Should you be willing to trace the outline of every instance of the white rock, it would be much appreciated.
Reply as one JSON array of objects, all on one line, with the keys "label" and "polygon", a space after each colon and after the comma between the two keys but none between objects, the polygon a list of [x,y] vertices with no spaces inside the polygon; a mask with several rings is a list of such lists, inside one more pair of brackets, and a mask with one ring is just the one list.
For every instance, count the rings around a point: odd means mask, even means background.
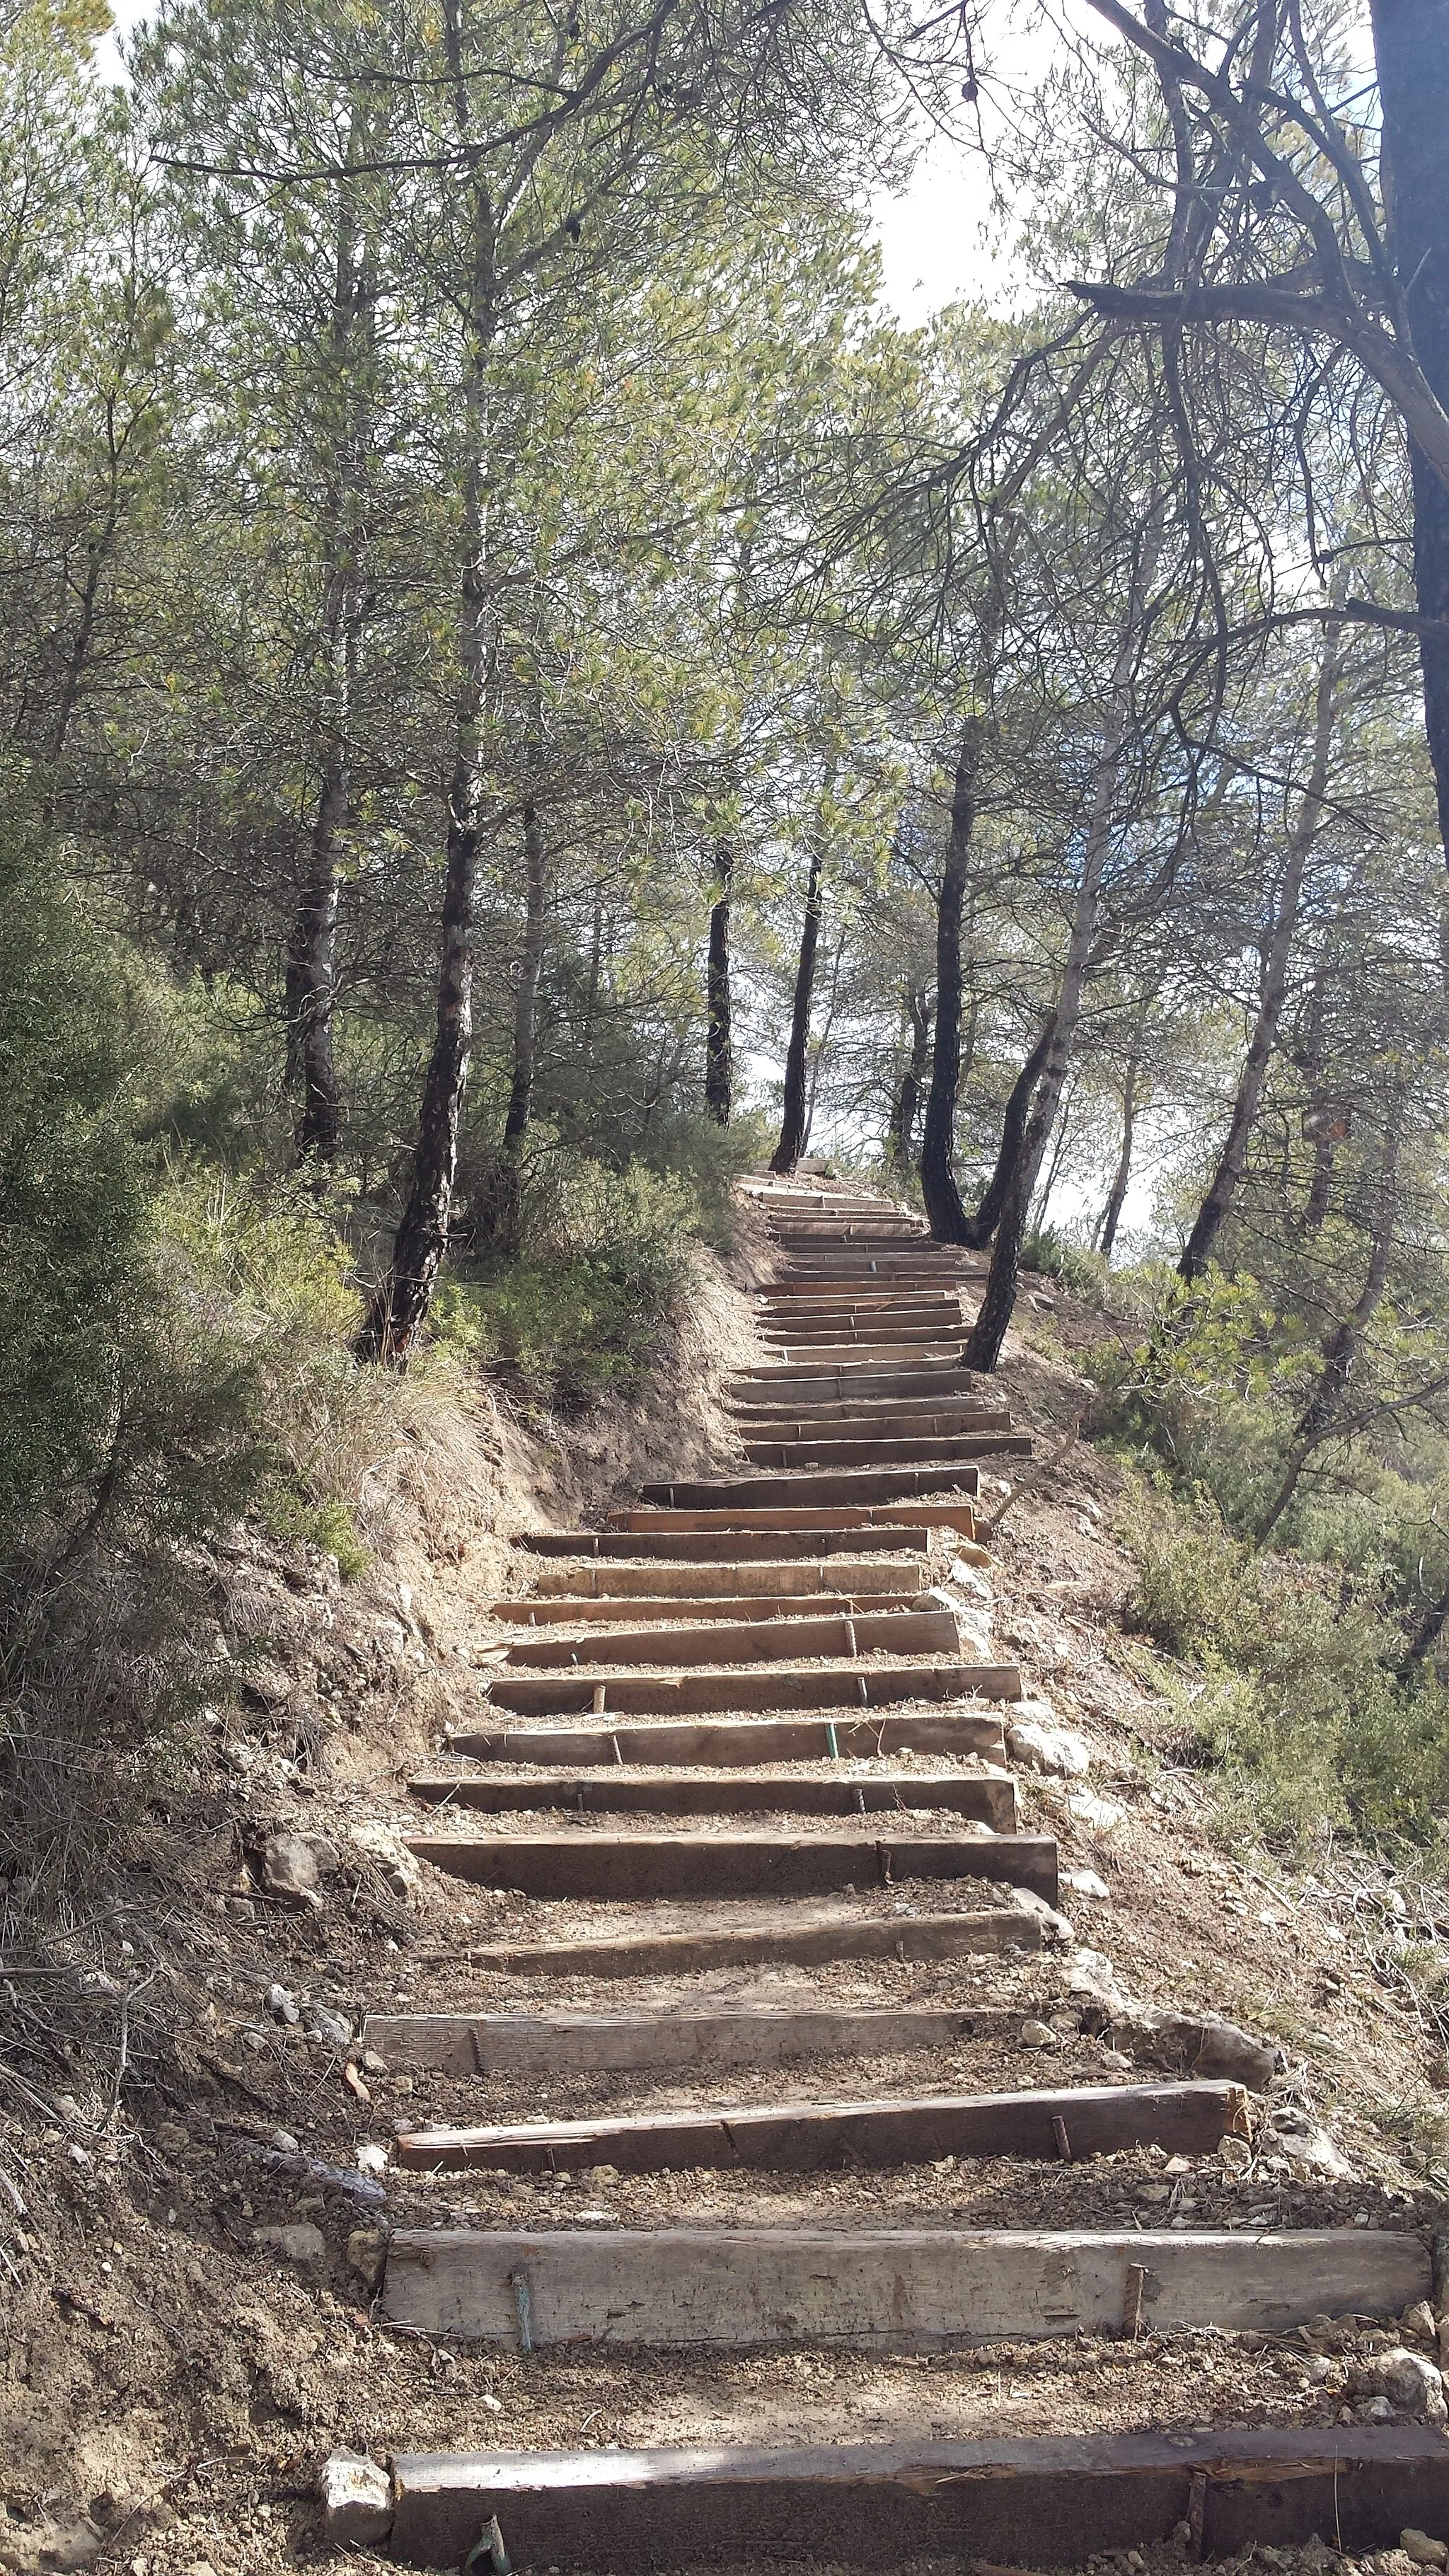
[{"label": "white rock", "polygon": [[1068,1808],[1074,1822],[1092,1831],[1105,1833],[1114,1830],[1124,1819],[1126,1811],[1121,1805],[1090,1790],[1083,1789],[1068,1794]]},{"label": "white rock", "polygon": [[1110,1888],[1097,1872],[1087,1869],[1062,1872],[1062,1882],[1076,1893],[1101,1901],[1110,1899]]},{"label": "white rock", "polygon": [[1011,1756],[1025,1768],[1045,1774],[1077,1778],[1083,1777],[1091,1767],[1091,1751],[1084,1737],[1073,1730],[1030,1719],[1014,1721],[1007,1730],[1007,1745]]},{"label": "white rock", "polygon": [[980,1570],[957,1558],[950,1565],[948,1580],[954,1586],[969,1593],[989,1607],[994,1599],[993,1586]]},{"label": "white rock", "polygon": [[1221,2161],[1228,2172],[1240,2175],[1246,2174],[1253,2162],[1253,2150],[1249,2141],[1233,2133],[1225,2133],[1221,2139],[1217,2151]]},{"label": "white rock", "polygon": [[1416,2566],[1444,2568],[1449,2554],[1443,2541],[1432,2537],[1410,2526],[1401,2532],[1398,2545]]},{"label": "white rock", "polygon": [[396,1828],[376,1820],[364,1820],[347,1825],[347,1840],[359,1851],[375,1864],[380,1865],[394,1882],[399,1892],[413,1892],[421,1884],[422,1874],[421,1867]]},{"label": "white rock", "polygon": [[288,2026],[296,2026],[300,2020],[299,2009],[291,1992],[279,1983],[274,1983],[268,1988],[265,1999],[265,2007],[270,2016],[279,2023]]},{"label": "white rock", "polygon": [[384,2174],[388,2168],[388,2157],[386,2148],[375,2142],[364,2142],[356,2148],[356,2165],[360,2172],[376,2176]]},{"label": "white rock", "polygon": [[289,2261],[302,2266],[323,2262],[327,2252],[326,2240],[319,2229],[309,2220],[289,2223],[264,2225],[253,2230],[253,2241],[263,2250],[275,2253]]},{"label": "white rock", "polygon": [[328,2538],[331,2543],[370,2543],[385,2540],[391,2528],[393,2513],[392,2482],[386,2469],[362,2456],[339,2452],[325,2460],[319,2482]]},{"label": "white rock", "polygon": [[1075,1938],[1073,1926],[1065,1916],[1034,1891],[1014,1886],[1010,1892],[1010,1901],[1014,1910],[1035,1915],[1040,1920],[1044,1933],[1065,1945],[1070,1945]]},{"label": "white rock", "polygon": [[1129,1999],[1119,1983],[1112,1962],[1103,1954],[1089,1947],[1083,1946],[1076,1949],[1068,1966],[1067,1989],[1069,1994],[1099,2002],[1113,2015],[1126,2011]]},{"label": "white rock", "polygon": [[353,2038],[352,2024],[346,2017],[316,2002],[311,2002],[301,2009],[302,2026],[309,2036],[319,2043],[338,2048],[346,2047]]},{"label": "white rock", "polygon": [[1055,2049],[1061,2046],[1060,2035],[1049,2026],[1037,2019],[1027,2019],[1022,2023],[1019,2035],[1021,2046],[1038,2049]]},{"label": "white rock", "polygon": [[1324,2127],[1293,2106],[1281,2106],[1271,2113],[1268,2125],[1292,2167],[1299,2172],[1341,2179],[1354,2179],[1354,2167]]},{"label": "white rock", "polygon": [[1383,2393],[1397,2410],[1421,2421],[1441,2425],[1449,2421],[1449,2406],[1445,2400],[1443,2379],[1437,2368],[1422,2355],[1400,2347],[1378,2357],[1377,2373]]}]

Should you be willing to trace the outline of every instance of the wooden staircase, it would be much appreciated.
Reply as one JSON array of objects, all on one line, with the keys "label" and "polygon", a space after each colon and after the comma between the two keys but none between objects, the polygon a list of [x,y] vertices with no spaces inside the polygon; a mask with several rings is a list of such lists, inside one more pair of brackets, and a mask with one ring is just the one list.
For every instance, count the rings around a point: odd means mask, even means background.
[{"label": "wooden staircase", "polygon": [[[746,1187],[776,1246],[776,1275],[756,1299],[762,1358],[730,1383],[740,1460],[718,1474],[652,1483],[601,1530],[539,1534],[521,1544],[546,1566],[527,1595],[493,1605],[512,1637],[484,1722],[451,1738],[448,1761],[412,1784],[431,1821],[410,1838],[417,1859],[477,1885],[626,1910],[606,1927],[472,1952],[486,2006],[373,2016],[364,2037],[390,2068],[457,2085],[524,2073],[548,2085],[549,2119],[430,2121],[399,2138],[404,2171],[512,2174],[717,2168],[824,2174],[1002,2154],[1050,2165],[1148,2143],[1192,2155],[1247,2127],[1248,2098],[1232,2084],[1127,2080],[997,2093],[871,2091],[872,2060],[934,2057],[1020,2007],[717,2001],[687,1981],[734,1966],[1020,1958],[1056,1937],[1056,1842],[1022,1830],[1001,1713],[1023,1690],[1018,1668],[963,1657],[951,1601],[928,1587],[933,1531],[972,1555],[980,1465],[1028,1455],[996,1391],[962,1371],[968,1258],[930,1243],[915,1217],[866,1194],[763,1181]],[[1449,2445],[1423,2428],[1390,2427],[1381,2439],[1252,2433],[767,2450],[481,2451],[394,2460],[384,2496],[333,2495],[333,2537],[378,2542],[412,2563],[561,2571],[829,2560],[876,2566],[911,2548],[1040,2566],[1189,2529],[1199,2549],[1320,2529],[1395,2539],[1402,2521],[1449,2528]],[[921,2354],[979,2342],[1199,2328],[1280,2330],[1329,2309],[1390,2318],[1430,2289],[1430,2254],[1418,2236],[1346,2230],[1275,2234],[878,2228],[841,2218],[822,2200],[819,2224],[588,2229],[570,2225],[397,2228],[390,2243],[380,2314],[398,2328],[544,2356],[553,2347],[851,2349]],[[664,2084],[683,2069],[722,2085],[709,2107],[570,2116],[570,2088],[608,2069]],[[831,2056],[850,2062],[855,2090],[841,2101],[762,2096],[750,2079]],[[592,1978],[626,1990],[597,2012],[566,1991]],[[525,1979],[561,1989],[544,2011],[508,1997]]]}]

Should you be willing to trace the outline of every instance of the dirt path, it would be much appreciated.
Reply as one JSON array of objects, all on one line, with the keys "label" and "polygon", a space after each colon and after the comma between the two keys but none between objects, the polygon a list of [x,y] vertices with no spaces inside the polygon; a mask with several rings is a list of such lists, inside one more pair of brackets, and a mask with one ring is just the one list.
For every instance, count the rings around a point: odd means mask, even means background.
[{"label": "dirt path", "polygon": [[763,1355],[729,1384],[739,1457],[714,1476],[658,1480],[599,1530],[535,1536],[532,1579],[493,1605],[506,1626],[483,1713],[413,1785],[412,1860],[479,1895],[478,1938],[418,1966],[391,2010],[369,2013],[359,2074],[396,2099],[388,2227],[351,2252],[378,2267],[376,2322],[429,2353],[435,2395],[378,2428],[372,2460],[333,2465],[331,2541],[424,2563],[543,2567],[865,2562],[938,2552],[1045,2566],[1132,2542],[1219,2554],[1249,2539],[1385,2545],[1411,2520],[1449,2529],[1449,2449],[1439,2434],[1430,2248],[1407,2206],[1364,2211],[1363,2186],[1306,2117],[1295,2162],[1263,2124],[1274,2051],[1204,2017],[1143,2012],[1060,1909],[1107,1888],[1090,1869],[1061,1889],[1051,1800],[1074,1830],[1093,1814],[1087,1754],[992,1639],[990,1577],[972,1509],[983,1472],[1017,1472],[1028,1449],[991,1384],[960,1373],[969,1260],[928,1244],[914,1219],[865,1194],[766,1183],[753,1190],[776,1251],[755,1318]]}]

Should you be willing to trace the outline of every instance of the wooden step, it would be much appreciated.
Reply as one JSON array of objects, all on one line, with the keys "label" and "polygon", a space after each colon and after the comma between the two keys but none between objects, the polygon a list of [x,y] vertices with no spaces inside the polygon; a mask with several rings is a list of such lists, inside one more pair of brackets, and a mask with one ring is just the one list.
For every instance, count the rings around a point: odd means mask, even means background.
[{"label": "wooden step", "polygon": [[[821,1524],[820,1514],[786,1515],[783,1527],[769,1514],[752,1516],[765,1527],[727,1516],[674,1515],[652,1527],[650,1515],[641,1515],[639,1530],[522,1532],[511,1543],[532,1554],[598,1561],[612,1566],[617,1562],[768,1562],[812,1555],[825,1560],[848,1556],[864,1544],[895,1547],[923,1554],[929,1547],[929,1527],[915,1514],[915,1524],[890,1522],[881,1515],[856,1514],[834,1526]],[[714,1542],[728,1536],[729,1548],[721,1548]]]},{"label": "wooden step", "polygon": [[757,1318],[756,1331],[764,1344],[820,1342],[909,1343],[955,1340],[963,1335],[959,1310],[953,1317],[941,1309],[918,1312],[882,1312],[845,1309]]},{"label": "wooden step", "polygon": [[591,2014],[584,2012],[367,2015],[361,2044],[383,2057],[390,2071],[431,2071],[457,2077],[534,2074],[554,2081],[581,2073],[707,2070],[770,2067],[813,2056],[873,2057],[945,2051],[977,2037],[1015,2036],[1026,2008],[1021,2004],[963,2008],[929,2006],[743,2007],[662,2008],[648,2012]]},{"label": "wooden step", "polygon": [[844,1608],[800,1618],[780,1617],[732,1624],[717,1621],[676,1632],[666,1628],[618,1629],[574,1639],[549,1637],[521,1639],[508,1649],[508,1669],[569,1667],[596,1663],[617,1669],[647,1663],[723,1665],[761,1661],[789,1661],[883,1653],[925,1657],[958,1655],[961,1645],[954,1616],[941,1607],[913,1607],[902,1611],[853,1613]]},{"label": "wooden step", "polygon": [[1057,1845],[1050,1837],[1013,1835],[817,1833],[618,1833],[578,1830],[553,1834],[419,1835],[407,1837],[414,1856],[473,1884],[512,1890],[527,1896],[625,1902],[658,1898],[711,1900],[825,1895],[850,1887],[877,1889],[907,1881],[977,1878],[1027,1887],[1054,1906],[1057,1898]]},{"label": "wooden step", "polygon": [[950,1488],[970,1498],[978,1493],[979,1481],[975,1466],[948,1461],[890,1468],[852,1468],[773,1475],[763,1474],[648,1482],[640,1489],[645,1502],[676,1508],[716,1509],[733,1506],[764,1510],[799,1508],[813,1504],[867,1504],[911,1499]]},{"label": "wooden step", "polygon": [[1116,2334],[1136,2308],[1145,2331],[1212,2328],[1284,2334],[1319,2313],[1392,2317],[1431,2292],[1429,2248],[1410,2233],[1350,2229],[1289,2234],[1193,2232],[1009,2233],[945,2229],[796,2228],[397,2230],[391,2237],[380,2310],[388,2323],[520,2349],[605,2341],[612,2349],[820,2345],[919,2351],[991,2342]]},{"label": "wooden step", "polygon": [[920,1590],[925,1569],[901,1558],[837,1557],[828,1560],[756,1564],[665,1565],[607,1564],[539,1578],[536,1593],[518,1601],[492,1604],[494,1615],[521,1615],[545,1601],[556,1604],[608,1603],[623,1599],[666,1597],[700,1600],[712,1595],[729,1596],[733,1587],[753,1598],[882,1594]]},{"label": "wooden step", "polygon": [[584,1773],[562,1768],[521,1778],[470,1774],[422,1775],[410,1781],[411,1794],[423,1803],[492,1814],[565,1807],[581,1814],[715,1815],[793,1813],[828,1816],[891,1814],[906,1810],[953,1813],[988,1824],[997,1835],[1014,1833],[1018,1820],[1016,1779],[1009,1773],[876,1772],[853,1778],[832,1768],[809,1774],[760,1775],[741,1768],[672,1770],[659,1768],[638,1777],[617,1765]]},{"label": "wooden step", "polygon": [[963,1370],[954,1362],[935,1364],[900,1361],[878,1369],[810,1363],[794,1367],[773,1365],[732,1372],[726,1392],[728,1401],[735,1406],[760,1402],[794,1402],[797,1392],[817,1400],[844,1401],[864,1397],[885,1401],[953,1398],[974,1392],[979,1398],[983,1382],[977,1374]]},{"label": "wooden step", "polygon": [[[1292,2423],[1236,2429],[837,2444],[795,2449],[724,2447],[393,2455],[388,2527],[366,2533],[368,2551],[386,2542],[395,2563],[455,2568],[494,2519],[514,2565],[578,2576],[578,2570],[846,2565],[878,2571],[920,2558],[952,2568],[1079,2566],[1091,2556],[1155,2549],[1188,2523],[1191,2560],[1227,2561],[1256,2543],[1297,2547],[1317,2535],[1352,2557],[1397,2548],[1401,2530],[1449,2531],[1449,2445],[1434,2426],[1303,2427]],[[340,2520],[328,2543],[355,2546],[358,2536]]]},{"label": "wooden step", "polygon": [[887,1527],[924,1523],[931,1527],[952,1526],[967,1536],[974,1535],[975,1515],[971,1503],[933,1496],[915,1502],[829,1507],[733,1507],[709,1509],[636,1506],[609,1513],[610,1528],[645,1534],[671,1530],[730,1533],[745,1531],[791,1532],[797,1528],[835,1527],[854,1532],[859,1544],[867,1537],[878,1542]]},{"label": "wooden step", "polygon": [[979,1664],[922,1665],[904,1664],[849,1667],[738,1666],[724,1673],[637,1673],[597,1676],[593,1672],[535,1675],[499,1670],[491,1679],[490,1703],[515,1715],[704,1716],[780,1710],[825,1710],[847,1715],[868,1707],[885,1707],[920,1700],[955,1700],[969,1695],[1014,1700],[1022,1695],[1019,1666]]},{"label": "wooden step", "polygon": [[1030,1457],[1033,1443],[1028,1435],[985,1431],[955,1433],[929,1438],[919,1434],[901,1438],[874,1436],[852,1439],[806,1435],[798,1440],[747,1440],[742,1444],[745,1458],[753,1465],[785,1469],[797,1467],[826,1470],[878,1465],[909,1464],[925,1455],[939,1462]]},{"label": "wooden step", "polygon": [[940,1364],[958,1362],[965,1347],[964,1332],[954,1336],[938,1335],[927,1341],[893,1343],[850,1339],[822,1341],[798,1340],[771,1345],[784,1365],[793,1366],[816,1360],[834,1365],[878,1365],[888,1361],[894,1355],[907,1354]]},{"label": "wooden step", "polygon": [[906,1752],[928,1755],[974,1756],[1005,1762],[1003,1723],[1000,1713],[960,1710],[943,1715],[936,1711],[886,1712],[868,1719],[812,1719],[750,1718],[690,1724],[657,1720],[642,1724],[602,1721],[591,1726],[545,1726],[457,1732],[448,1748],[461,1756],[512,1763],[565,1764],[582,1768],[660,1762],[675,1766],[693,1762],[714,1768],[807,1760],[859,1759]]},{"label": "wooden step", "polygon": [[1040,1950],[1045,1935],[1037,1915],[1002,1906],[874,1917],[846,1907],[811,1910],[791,1907],[734,1928],[602,1935],[576,1941],[489,1945],[469,1952],[470,1965],[484,1973],[556,1978],[594,1976],[608,1980],[703,1973],[760,1964],[810,1966],[849,1960],[896,1960],[907,1964]]},{"label": "wooden step", "polygon": [[799,1397],[773,1401],[735,1398],[728,1408],[742,1438],[812,1434],[819,1436],[867,1436],[877,1433],[953,1434],[965,1430],[1007,1430],[1013,1425],[1007,1408],[988,1406],[972,1396],[928,1398],[897,1397],[888,1399],[850,1395],[849,1390],[803,1403]]},{"label": "wooden step", "polygon": [[1241,2087],[1223,2083],[1093,2086],[977,2096],[961,2095],[633,2114],[571,2121],[417,2129],[398,2141],[397,2163],[406,2170],[488,2169],[536,2174],[606,2163],[630,2173],[716,2168],[804,2171],[933,2162],[944,2157],[1075,2161],[1152,2144],[1186,2155],[1213,2152],[1226,2132],[1247,2135],[1247,2095]]},{"label": "wooden step", "polygon": [[[734,1595],[603,1596],[596,1599],[569,1596],[490,1603],[489,1615],[513,1627],[537,1627],[618,1622],[623,1617],[660,1623],[751,1622],[806,1618],[819,1612],[822,1598],[831,1596],[823,1586],[810,1593],[745,1593]],[[841,1588],[832,1588],[844,1614],[913,1609],[919,1603],[920,1585],[910,1591],[850,1593]],[[712,1569],[731,1572],[735,1581],[748,1581],[751,1568]],[[921,1569],[893,1568],[902,1580]],[[798,1576],[803,1569],[789,1569]]]}]

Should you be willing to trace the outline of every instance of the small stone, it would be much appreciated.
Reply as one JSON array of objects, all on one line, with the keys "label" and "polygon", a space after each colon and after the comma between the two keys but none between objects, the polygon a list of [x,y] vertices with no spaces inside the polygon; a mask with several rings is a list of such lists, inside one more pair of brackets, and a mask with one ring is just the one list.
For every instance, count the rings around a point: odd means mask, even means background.
[{"label": "small stone", "polygon": [[1117,1802],[1103,1797],[1091,1790],[1084,1789],[1071,1792],[1068,1797],[1068,1809],[1073,1822],[1092,1832],[1109,1833],[1124,1821],[1126,1809]]},{"label": "small stone", "polygon": [[1074,1730],[1030,1719],[1019,1719],[1007,1729],[1007,1746],[1012,1758],[1025,1768],[1047,1775],[1082,1778],[1091,1768],[1091,1750],[1084,1737]]},{"label": "small stone", "polygon": [[362,2142],[356,2149],[356,2164],[359,2172],[376,2176],[384,2174],[388,2168],[388,2158],[386,2148],[376,2142]]},{"label": "small stone", "polygon": [[1406,2338],[1432,2345],[1436,2343],[1436,2327],[1433,2311],[1428,2301],[1422,2300],[1409,2306],[1398,2320],[1400,2328]]},{"label": "small stone", "polygon": [[310,1841],[297,1833],[283,1832],[271,1836],[263,1847],[260,1858],[260,1879],[264,1892],[282,1901],[317,1911],[322,1905],[317,1857]]},{"label": "small stone", "polygon": [[1445,2543],[1409,2526],[1400,2533],[1399,2546],[1415,2566],[1443,2568],[1449,2556]]},{"label": "small stone", "polygon": [[1325,2128],[1294,2106],[1280,2106],[1271,2113],[1268,2125],[1294,2170],[1304,2175],[1315,2175],[1344,2180],[1354,2178],[1354,2168]]},{"label": "small stone", "polygon": [[1027,2019],[1022,2024],[1019,2036],[1021,2045],[1031,2048],[1044,2049],[1055,2049],[1061,2046],[1061,2036],[1048,2025],[1036,2019]]},{"label": "small stone", "polygon": [[1387,2396],[1380,2394],[1369,2399],[1358,2407],[1357,2412],[1359,2420],[1370,2423],[1384,2423],[1392,2421],[1394,2410]]},{"label": "small stone", "polygon": [[263,2250],[276,2253],[284,2259],[302,2267],[324,2262],[327,2252],[326,2241],[318,2227],[310,2221],[264,2225],[253,2230],[253,2241]]},{"label": "small stone", "polygon": [[319,2043],[338,2049],[346,2048],[354,2036],[352,2024],[345,2016],[330,2010],[319,2003],[313,2002],[304,2007],[301,2015],[302,2025],[309,2037]]},{"label": "small stone", "polygon": [[393,2510],[392,2484],[387,2469],[365,2457],[348,2453],[332,2454],[323,2465],[319,2482],[328,2540],[333,2543],[373,2543],[385,2540],[391,2529]]},{"label": "small stone", "polygon": [[1247,2174],[1253,2160],[1253,2150],[1249,2141],[1233,2133],[1225,2133],[1219,2143],[1217,2152],[1226,2172],[1238,2175]]},{"label": "small stone", "polygon": [[360,2062],[363,2070],[366,2074],[376,2077],[385,2077],[389,2071],[387,2063],[375,2050],[368,2048],[363,2051]]},{"label": "small stone", "polygon": [[1437,2368],[1422,2355],[1399,2346],[1377,2357],[1376,2372],[1383,2392],[1397,2410],[1417,2421],[1443,2425],[1449,2421],[1449,2404],[1445,2400],[1443,2379]]},{"label": "small stone", "polygon": [[1076,1893],[1100,1901],[1110,1900],[1110,1889],[1098,1873],[1089,1869],[1081,1869],[1062,1872],[1062,1882]]},{"label": "small stone", "polygon": [[501,2414],[504,2410],[502,2401],[494,2394],[485,2391],[481,2393],[478,2401],[484,2410],[494,2414]]},{"label": "small stone", "polygon": [[1102,2050],[1100,2062],[1105,2068],[1114,2073],[1125,2073],[1133,2071],[1133,2061],[1116,2048],[1107,2047]]},{"label": "small stone", "polygon": [[300,2012],[293,1994],[280,1983],[275,1982],[266,1990],[265,2007],[270,2016],[279,2023],[291,2027],[297,2026],[301,2020]]},{"label": "small stone", "polygon": [[380,2230],[368,2228],[350,2231],[347,2241],[347,2259],[349,2268],[369,2290],[375,2290],[380,2284],[386,2266],[387,2238]]}]

